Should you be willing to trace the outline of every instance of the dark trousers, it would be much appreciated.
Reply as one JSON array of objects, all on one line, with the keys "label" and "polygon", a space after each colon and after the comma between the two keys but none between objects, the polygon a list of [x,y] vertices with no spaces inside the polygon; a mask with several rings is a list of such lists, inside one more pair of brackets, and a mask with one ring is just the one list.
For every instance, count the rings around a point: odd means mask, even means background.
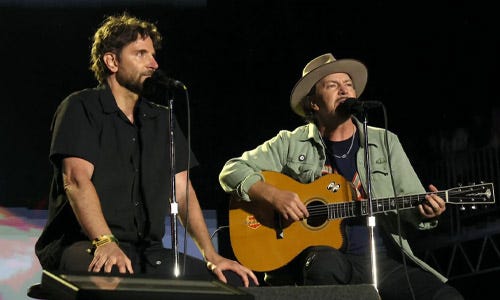
[{"label": "dark trousers", "polygon": [[[168,278],[174,278],[174,263],[173,250],[164,248],[162,244],[158,243],[146,246],[142,245],[135,245],[128,243],[120,242],[120,248],[124,251],[131,261],[135,275]],[[60,272],[75,273],[86,273],[93,257],[87,250],[91,247],[91,241],[79,241],[66,248],[62,255],[59,270]],[[204,261],[197,258],[179,252],[179,258],[180,276],[176,279],[205,280],[211,281],[217,279],[212,272],[208,270]],[[238,275],[231,271],[225,271],[224,274],[228,280],[228,284],[236,286],[242,286],[242,282]],[[118,269],[113,267],[111,274],[119,275]]]},{"label": "dark trousers", "polygon": [[[370,256],[354,255],[345,254],[333,248],[320,246],[308,248],[289,264],[282,268],[266,274],[266,282],[272,285],[287,285],[291,284],[304,285],[372,284],[373,282]],[[411,299],[420,300],[463,300],[461,294],[454,288],[444,283],[432,274],[411,263],[407,259],[406,270],[401,262],[385,254],[386,253],[377,254],[377,275],[378,281],[377,288],[382,300],[393,300]]]}]

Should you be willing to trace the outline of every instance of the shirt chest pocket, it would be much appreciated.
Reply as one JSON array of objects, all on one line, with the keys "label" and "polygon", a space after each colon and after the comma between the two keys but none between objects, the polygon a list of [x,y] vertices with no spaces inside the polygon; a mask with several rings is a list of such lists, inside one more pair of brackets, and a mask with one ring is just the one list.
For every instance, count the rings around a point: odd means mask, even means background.
[{"label": "shirt chest pocket", "polygon": [[307,183],[312,181],[315,177],[315,174],[321,164],[318,155],[314,153],[310,152],[308,153],[298,153],[294,155],[290,155],[284,168],[282,172],[288,175],[303,183]]},{"label": "shirt chest pocket", "polygon": [[371,172],[372,176],[375,175],[380,175],[387,176],[389,173],[389,166],[385,157],[381,156],[379,157],[375,157],[375,158],[370,161],[372,161],[371,166]]}]

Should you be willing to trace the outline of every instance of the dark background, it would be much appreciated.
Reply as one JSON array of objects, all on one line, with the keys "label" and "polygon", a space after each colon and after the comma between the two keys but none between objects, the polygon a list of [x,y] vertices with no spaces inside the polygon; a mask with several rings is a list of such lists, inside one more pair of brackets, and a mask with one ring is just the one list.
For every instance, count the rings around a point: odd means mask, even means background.
[{"label": "dark background", "polygon": [[[0,125],[2,144],[0,148],[0,205],[45,208],[51,173],[48,157],[49,143],[49,128],[53,113],[60,102],[68,93],[98,84],[88,69],[91,37],[105,16],[125,11],[156,23],[164,36],[164,47],[158,54],[159,65],[168,75],[181,81],[188,87],[189,101],[182,95],[177,96],[174,103],[175,112],[185,128],[190,114],[192,147],[201,165],[192,171],[191,176],[203,208],[225,211],[229,202],[218,182],[218,175],[223,165],[228,159],[256,146],[276,134],[279,129],[293,129],[304,122],[289,109],[289,95],[307,61],[329,51],[337,58],[354,58],[363,61],[369,69],[368,86],[360,99],[383,101],[387,110],[388,128],[398,134],[424,184],[444,182],[442,178],[420,172],[443,155],[445,149],[454,149],[453,136],[460,128],[469,136],[468,150],[488,146],[495,131],[497,105],[499,24],[498,11],[485,1],[389,1],[385,0],[357,1],[310,0],[272,1],[203,0],[180,1],[114,1],[0,0],[0,47],[2,106]],[[483,284],[493,285],[478,277],[478,281],[455,281],[454,286],[471,287],[469,294],[482,292]],[[373,110],[368,119],[370,125],[384,126],[383,114]]]},{"label": "dark background", "polygon": [[[49,127],[54,110],[60,101],[73,91],[98,84],[88,69],[90,38],[105,16],[125,11],[157,23],[164,36],[164,47],[158,54],[160,66],[167,74],[185,83],[189,92],[189,102],[183,97],[176,97],[174,108],[179,118],[186,124],[187,116],[186,103],[190,105],[192,147],[201,163],[191,174],[203,208],[216,208],[227,204],[227,200],[218,183],[218,174],[225,161],[273,136],[280,128],[292,129],[303,123],[289,108],[289,94],[307,62],[320,54],[331,52],[337,58],[355,58],[365,62],[369,70],[368,85],[361,99],[383,101],[387,110],[388,127],[399,135],[410,157],[417,167],[439,153],[439,138],[447,138],[458,126],[474,131],[472,137],[480,144],[487,143],[490,133],[491,109],[495,107],[498,60],[498,19],[492,8],[479,1],[316,1],[228,1],[10,1],[3,0],[0,12],[3,107],[0,127],[3,140],[1,151],[0,198],[3,205],[41,207],[45,206],[51,169],[48,161]],[[373,112],[368,120],[371,125],[384,126],[381,112]],[[437,179],[421,178],[426,184]]]}]

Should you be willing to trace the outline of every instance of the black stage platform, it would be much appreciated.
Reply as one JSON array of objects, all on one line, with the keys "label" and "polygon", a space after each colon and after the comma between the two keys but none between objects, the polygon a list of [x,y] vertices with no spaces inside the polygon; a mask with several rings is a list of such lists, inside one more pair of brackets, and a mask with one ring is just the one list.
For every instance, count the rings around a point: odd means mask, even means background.
[{"label": "black stage platform", "polygon": [[317,286],[299,287],[295,286],[238,288],[216,281],[187,280],[131,277],[61,274],[56,274],[43,270],[41,286],[45,293],[48,300],[126,300],[130,299],[159,300],[173,299],[180,300],[214,299],[221,300],[227,299],[244,300],[292,300],[296,299],[333,300],[339,299],[348,300],[376,300],[380,299],[373,285],[329,286]]}]

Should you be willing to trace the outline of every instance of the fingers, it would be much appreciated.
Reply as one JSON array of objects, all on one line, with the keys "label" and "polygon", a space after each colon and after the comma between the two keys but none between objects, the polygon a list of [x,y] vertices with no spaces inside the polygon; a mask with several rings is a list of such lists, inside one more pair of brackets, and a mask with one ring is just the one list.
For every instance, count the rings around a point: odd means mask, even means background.
[{"label": "fingers", "polygon": [[91,272],[99,272],[104,264],[106,260],[106,258],[100,256],[94,255],[94,257],[92,261],[89,266],[88,271]]},{"label": "fingers", "polygon": [[435,194],[430,194],[426,196],[426,204],[435,212],[441,212],[445,210],[446,208],[446,204],[444,200],[442,198]]},{"label": "fingers", "polygon": [[249,269],[249,274],[248,274],[254,283],[254,284],[258,286],[259,284],[259,282],[255,274],[250,270]]},{"label": "fingers", "polygon": [[258,286],[259,284],[258,280],[254,273],[249,269],[243,266],[238,264],[239,267],[236,268],[235,272],[239,275],[243,282],[243,284],[245,287],[249,287],[250,283],[249,277],[250,278],[251,278],[254,283],[254,284]]},{"label": "fingers", "polygon": [[[127,258],[126,265],[126,270],[131,274],[135,273],[134,272],[132,267],[131,260]],[[124,273],[126,273],[125,271]]]},{"label": "fingers", "polygon": [[102,256],[100,257],[94,257],[94,258],[89,266],[88,271],[91,272],[101,272],[102,269],[106,273],[111,273],[113,266],[116,266],[119,272],[123,274],[127,273],[133,274],[134,272],[130,260],[125,260],[114,257],[106,257]]},{"label": "fingers", "polygon": [[118,260],[116,257],[111,257],[106,260],[106,261],[104,265],[104,272],[109,273],[112,271],[112,267],[115,266],[117,267],[119,272],[123,274],[124,274],[128,272],[133,275],[133,271],[130,260],[128,259],[123,260],[123,259]]},{"label": "fingers", "polygon": [[[434,193],[430,193],[425,196],[425,201],[417,207],[422,215],[428,218],[436,217],[442,214],[446,209],[446,203],[441,197]],[[433,192],[437,192],[437,188],[430,184],[429,189]]]},{"label": "fingers", "polygon": [[438,190],[434,185],[430,184],[429,186],[429,190],[432,192],[437,192]]},{"label": "fingers", "polygon": [[207,262],[207,268],[215,274],[219,280],[225,283],[227,283],[227,280],[222,271],[220,268],[217,268],[217,265],[216,265],[211,262]]},{"label": "fingers", "polygon": [[98,247],[94,253],[94,257],[89,266],[88,269],[89,272],[101,272],[101,270],[106,273],[110,273],[115,265],[120,273],[127,273],[133,274],[134,272],[132,266],[131,261],[123,252],[119,247],[109,247],[105,246]]},{"label": "fingers", "polygon": [[285,219],[286,220],[290,220],[297,221],[302,220],[307,217],[305,215],[302,211],[292,208],[288,208],[286,212],[283,215]]},{"label": "fingers", "polygon": [[216,271],[217,266],[213,263],[211,262],[207,262],[207,268],[213,272]]},{"label": "fingers", "polygon": [[433,209],[428,205],[424,204],[420,204],[418,207],[419,210],[422,215],[428,218],[430,218],[435,217],[435,213]]},{"label": "fingers", "polygon": [[227,284],[227,280],[223,272],[226,270],[230,270],[236,273],[241,279],[244,286],[247,287],[251,284],[249,279],[250,277],[256,286],[260,285],[256,276],[251,270],[247,268],[235,261],[226,259],[217,265],[207,261],[207,268],[212,271],[214,275],[216,275],[219,280]]},{"label": "fingers", "polygon": [[284,198],[279,199],[277,207],[278,211],[280,211],[285,220],[290,220],[297,221],[302,220],[310,216],[306,206],[302,203],[299,197],[296,193],[285,192],[282,194]]},{"label": "fingers", "polygon": [[104,266],[104,270],[106,273],[110,273],[113,266],[114,265],[116,264],[116,259],[115,257],[111,257],[105,261]]}]

